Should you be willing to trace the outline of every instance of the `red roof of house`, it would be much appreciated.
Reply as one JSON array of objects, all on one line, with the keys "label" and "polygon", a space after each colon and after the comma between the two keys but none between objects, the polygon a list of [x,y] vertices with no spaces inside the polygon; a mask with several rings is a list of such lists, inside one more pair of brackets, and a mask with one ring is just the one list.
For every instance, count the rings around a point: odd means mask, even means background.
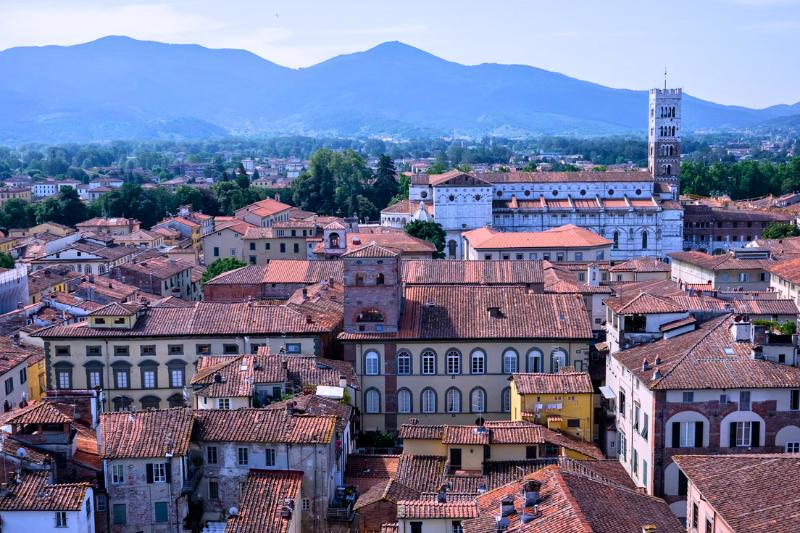
[{"label": "red roof of house", "polygon": [[301,514],[300,508],[292,509],[291,518],[282,515],[287,498],[292,501],[293,506],[299,505],[303,475],[303,471],[271,470],[260,470],[250,469],[243,487],[238,507],[238,514],[229,517],[225,529],[229,533],[287,533],[292,522],[299,523]]}]

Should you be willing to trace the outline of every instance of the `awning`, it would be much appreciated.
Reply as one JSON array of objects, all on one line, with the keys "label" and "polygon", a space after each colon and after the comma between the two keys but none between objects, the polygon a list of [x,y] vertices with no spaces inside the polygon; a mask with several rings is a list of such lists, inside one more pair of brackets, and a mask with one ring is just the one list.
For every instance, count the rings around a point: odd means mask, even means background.
[{"label": "awning", "polygon": [[606,386],[601,386],[599,389],[602,395],[605,399],[615,399],[616,397],[615,393],[614,392],[610,387]]}]

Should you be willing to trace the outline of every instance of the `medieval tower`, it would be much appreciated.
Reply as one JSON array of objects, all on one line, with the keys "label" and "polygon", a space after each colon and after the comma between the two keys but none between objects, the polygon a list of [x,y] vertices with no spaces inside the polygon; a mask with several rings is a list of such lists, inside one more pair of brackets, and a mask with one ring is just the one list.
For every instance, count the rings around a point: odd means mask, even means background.
[{"label": "medieval tower", "polygon": [[673,193],[676,200],[679,194],[680,175],[681,131],[681,108],[682,92],[681,88],[667,89],[665,84],[665,89],[650,89],[649,94],[648,157],[648,169],[656,181],[669,185]]}]

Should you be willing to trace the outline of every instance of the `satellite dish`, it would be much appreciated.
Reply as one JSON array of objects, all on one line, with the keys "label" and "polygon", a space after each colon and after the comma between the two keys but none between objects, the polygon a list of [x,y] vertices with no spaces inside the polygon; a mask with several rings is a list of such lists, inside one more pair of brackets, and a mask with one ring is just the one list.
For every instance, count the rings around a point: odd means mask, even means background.
[{"label": "satellite dish", "polygon": [[234,506],[229,509],[229,514],[232,516],[237,516],[239,512],[238,508]]}]

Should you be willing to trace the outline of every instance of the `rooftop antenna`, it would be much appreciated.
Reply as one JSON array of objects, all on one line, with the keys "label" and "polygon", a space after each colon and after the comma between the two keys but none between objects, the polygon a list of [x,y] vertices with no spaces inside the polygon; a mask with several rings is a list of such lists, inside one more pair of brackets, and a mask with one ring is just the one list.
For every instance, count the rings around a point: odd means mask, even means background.
[{"label": "rooftop antenna", "polygon": [[667,68],[665,64],[664,77],[664,88],[666,91],[667,87]]}]

